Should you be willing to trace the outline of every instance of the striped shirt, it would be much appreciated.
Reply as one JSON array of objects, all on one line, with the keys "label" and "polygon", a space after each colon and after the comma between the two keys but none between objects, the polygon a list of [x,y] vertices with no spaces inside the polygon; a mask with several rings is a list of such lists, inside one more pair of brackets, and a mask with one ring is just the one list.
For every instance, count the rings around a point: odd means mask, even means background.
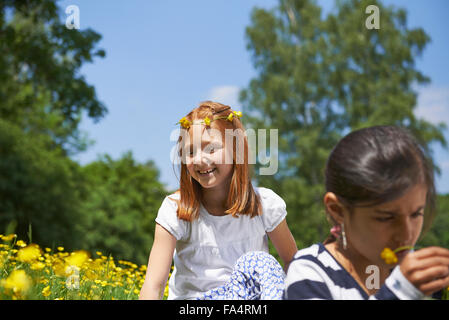
[{"label": "striped shirt", "polygon": [[401,272],[399,266],[396,266],[376,294],[369,296],[349,273],[330,253],[322,243],[318,243],[297,252],[289,266],[285,282],[284,299],[293,300],[323,299],[330,300],[395,300],[421,299],[425,296],[405,278]]}]

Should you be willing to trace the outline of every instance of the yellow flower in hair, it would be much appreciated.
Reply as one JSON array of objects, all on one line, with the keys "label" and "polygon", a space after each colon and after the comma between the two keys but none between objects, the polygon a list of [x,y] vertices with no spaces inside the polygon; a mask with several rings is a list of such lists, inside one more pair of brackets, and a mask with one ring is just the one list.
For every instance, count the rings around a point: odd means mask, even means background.
[{"label": "yellow flower in hair", "polygon": [[240,118],[241,116],[242,118],[242,112],[240,111],[234,111],[228,115],[227,120],[232,122],[234,117],[234,115]]},{"label": "yellow flower in hair", "polygon": [[204,118],[204,122],[206,126],[210,126],[211,121],[207,116]]},{"label": "yellow flower in hair", "polygon": [[183,117],[183,119],[182,117],[178,123],[180,123],[182,127],[186,128],[187,129],[189,128],[191,123],[190,122],[186,117]]}]

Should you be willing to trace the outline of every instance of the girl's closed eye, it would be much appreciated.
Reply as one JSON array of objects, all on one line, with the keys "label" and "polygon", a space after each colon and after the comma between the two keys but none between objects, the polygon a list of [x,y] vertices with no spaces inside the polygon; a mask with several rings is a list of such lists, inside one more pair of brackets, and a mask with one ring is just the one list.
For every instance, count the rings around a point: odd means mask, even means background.
[{"label": "girl's closed eye", "polygon": [[424,212],[420,211],[416,212],[413,214],[412,215],[413,218],[417,218],[423,216],[424,216]]},{"label": "girl's closed eye", "polygon": [[[375,217],[375,221],[376,220],[380,222],[386,222],[394,220],[395,216],[396,215],[390,214],[383,214],[385,215]],[[424,212],[421,210],[419,210],[411,215],[412,218],[418,218],[422,216],[424,216]]]},{"label": "girl's closed eye", "polygon": [[388,216],[377,217],[374,219],[380,222],[385,222],[390,221],[394,219],[394,216],[393,217],[392,215]]}]

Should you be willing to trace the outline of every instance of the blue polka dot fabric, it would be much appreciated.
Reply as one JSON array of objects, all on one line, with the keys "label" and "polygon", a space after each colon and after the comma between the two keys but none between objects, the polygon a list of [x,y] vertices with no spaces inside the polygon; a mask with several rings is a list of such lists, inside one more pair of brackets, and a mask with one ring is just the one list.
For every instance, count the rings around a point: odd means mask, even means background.
[{"label": "blue polka dot fabric", "polygon": [[274,257],[265,252],[259,251],[254,251],[245,254],[238,259],[228,282],[221,286],[208,291],[198,298],[198,300],[281,300],[283,295],[285,274],[281,266]]}]

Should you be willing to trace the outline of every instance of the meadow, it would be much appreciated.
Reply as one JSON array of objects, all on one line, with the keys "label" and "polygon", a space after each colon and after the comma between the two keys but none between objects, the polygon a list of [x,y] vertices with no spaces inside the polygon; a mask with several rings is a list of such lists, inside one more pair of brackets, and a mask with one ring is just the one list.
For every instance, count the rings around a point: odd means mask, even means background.
[{"label": "meadow", "polygon": [[[38,244],[26,242],[17,238],[15,234],[0,235],[0,300],[19,300],[23,299],[40,300],[134,300],[138,299],[141,288],[145,278],[146,266],[123,260],[115,260],[111,255],[107,256],[98,250],[93,257],[88,251],[80,250],[72,252],[66,252],[64,247],[48,248],[41,248]],[[164,293],[164,300],[168,295],[168,284]]]}]

